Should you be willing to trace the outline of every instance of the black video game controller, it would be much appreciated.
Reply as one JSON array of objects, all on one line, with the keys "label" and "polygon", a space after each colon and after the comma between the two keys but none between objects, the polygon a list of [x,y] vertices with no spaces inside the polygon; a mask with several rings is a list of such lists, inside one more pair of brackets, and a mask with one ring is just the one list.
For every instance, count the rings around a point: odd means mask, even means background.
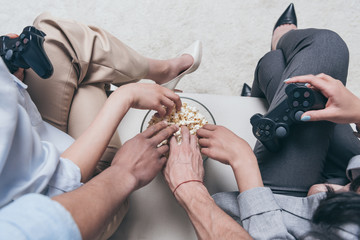
[{"label": "black video game controller", "polygon": [[315,110],[324,108],[327,100],[321,93],[307,87],[303,84],[296,84],[292,83],[287,86],[285,90],[287,98],[284,100],[272,110],[265,115],[257,114],[253,115],[250,120],[253,127],[252,130],[254,135],[269,151],[274,152],[279,151],[281,144],[281,140],[288,136],[290,131],[290,126],[295,123],[300,123],[302,114],[309,110]]},{"label": "black video game controller", "polygon": [[44,50],[43,46],[44,38],[46,34],[32,26],[28,26],[23,29],[23,31],[18,38],[11,38],[7,36],[0,36],[0,55],[11,73],[17,72],[18,68],[22,68],[26,69],[31,68],[42,78],[48,78],[52,75],[53,71],[53,67],[49,59]]}]

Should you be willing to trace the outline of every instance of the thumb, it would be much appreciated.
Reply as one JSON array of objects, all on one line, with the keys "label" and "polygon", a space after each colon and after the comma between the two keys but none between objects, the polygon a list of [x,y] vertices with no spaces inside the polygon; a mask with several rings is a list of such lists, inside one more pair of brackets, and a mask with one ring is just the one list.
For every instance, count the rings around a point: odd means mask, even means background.
[{"label": "thumb", "polygon": [[305,112],[301,117],[301,121],[307,122],[308,121],[316,121],[331,120],[331,115],[330,115],[328,110],[327,109],[323,109],[321,110],[314,110]]}]

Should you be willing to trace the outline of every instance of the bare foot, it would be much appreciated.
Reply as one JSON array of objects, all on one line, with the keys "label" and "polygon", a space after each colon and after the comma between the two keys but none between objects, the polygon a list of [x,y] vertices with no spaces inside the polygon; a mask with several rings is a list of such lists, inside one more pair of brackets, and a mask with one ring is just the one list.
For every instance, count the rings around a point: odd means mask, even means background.
[{"label": "bare foot", "polygon": [[271,45],[271,50],[275,50],[278,42],[281,37],[286,33],[291,30],[296,29],[298,28],[293,24],[283,24],[276,28],[274,32],[273,33]]},{"label": "bare foot", "polygon": [[190,68],[194,61],[193,57],[192,56],[188,54],[184,54],[177,58],[166,60],[157,60],[149,59],[149,72],[146,78],[149,79],[153,80],[158,84],[163,84],[173,79],[177,76],[182,72]]}]

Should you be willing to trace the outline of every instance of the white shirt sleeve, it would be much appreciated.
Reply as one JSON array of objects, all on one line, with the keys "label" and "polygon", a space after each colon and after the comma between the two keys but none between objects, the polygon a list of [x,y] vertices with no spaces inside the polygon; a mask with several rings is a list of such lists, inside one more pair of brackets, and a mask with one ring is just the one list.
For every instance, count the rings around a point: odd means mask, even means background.
[{"label": "white shirt sleeve", "polygon": [[10,74],[1,58],[0,59],[0,142],[0,208],[13,200],[18,198],[28,193],[40,193],[45,190],[56,169],[59,159],[60,154],[53,143],[42,140],[38,132],[38,126],[43,123],[41,117],[26,90],[26,85]]}]

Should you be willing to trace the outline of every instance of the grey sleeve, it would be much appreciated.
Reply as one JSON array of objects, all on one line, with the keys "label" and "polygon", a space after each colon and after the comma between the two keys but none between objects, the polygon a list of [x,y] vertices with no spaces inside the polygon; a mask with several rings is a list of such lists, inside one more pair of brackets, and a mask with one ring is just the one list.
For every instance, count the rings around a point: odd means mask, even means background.
[{"label": "grey sleeve", "polygon": [[246,191],[238,195],[237,201],[238,201],[241,222],[245,230],[255,239],[295,239],[295,237],[289,233],[285,224],[280,206],[277,203],[271,190],[268,188],[261,187],[263,188],[254,188]]},{"label": "grey sleeve", "polygon": [[349,180],[351,181],[360,176],[360,155],[355,155],[357,156],[352,157],[349,162],[346,170],[346,174]]}]

